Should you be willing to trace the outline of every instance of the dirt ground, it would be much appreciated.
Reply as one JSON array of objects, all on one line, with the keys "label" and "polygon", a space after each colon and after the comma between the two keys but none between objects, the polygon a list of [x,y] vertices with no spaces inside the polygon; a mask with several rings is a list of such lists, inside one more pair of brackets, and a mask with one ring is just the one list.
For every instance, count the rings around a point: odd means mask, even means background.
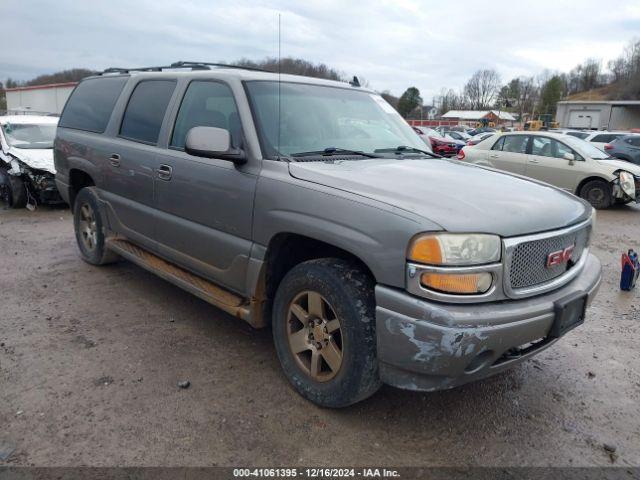
[{"label": "dirt ground", "polygon": [[[341,411],[319,409],[292,392],[281,372],[268,330],[258,331],[128,262],[100,268],[83,263],[77,254],[70,213],[67,209],[6,210],[0,205],[0,461],[0,465],[77,466],[198,466],[221,465],[252,466],[373,466],[545,466],[640,465],[640,289],[629,293],[618,291],[620,254],[623,249],[640,246],[640,207],[634,206],[599,212],[593,249],[605,266],[601,291],[589,311],[587,322],[534,359],[496,377],[446,392],[420,394],[385,387],[367,401]],[[190,380],[190,389],[179,389],[176,382]],[[611,455],[603,445],[616,447]]]}]

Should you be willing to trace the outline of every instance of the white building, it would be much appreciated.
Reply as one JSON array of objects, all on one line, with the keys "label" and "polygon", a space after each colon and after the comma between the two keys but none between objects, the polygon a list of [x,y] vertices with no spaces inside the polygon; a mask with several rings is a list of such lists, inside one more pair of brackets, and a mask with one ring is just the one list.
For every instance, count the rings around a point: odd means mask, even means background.
[{"label": "white building", "polygon": [[9,88],[5,90],[7,105],[7,109],[8,113],[33,112],[48,114],[60,114],[67,100],[75,86],[77,82],[68,82],[55,84]]},{"label": "white building", "polygon": [[562,101],[558,102],[557,107],[556,119],[562,128],[606,129],[611,130],[628,130],[634,128],[640,128],[640,101]]}]

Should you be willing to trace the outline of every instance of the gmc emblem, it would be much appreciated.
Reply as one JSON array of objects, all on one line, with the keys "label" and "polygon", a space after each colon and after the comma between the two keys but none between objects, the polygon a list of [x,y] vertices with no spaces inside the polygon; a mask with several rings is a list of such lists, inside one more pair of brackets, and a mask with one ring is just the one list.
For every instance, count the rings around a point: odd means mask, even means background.
[{"label": "gmc emblem", "polygon": [[575,248],[575,244],[567,247],[563,250],[556,251],[551,253],[547,256],[546,267],[549,268],[560,265],[569,261]]}]

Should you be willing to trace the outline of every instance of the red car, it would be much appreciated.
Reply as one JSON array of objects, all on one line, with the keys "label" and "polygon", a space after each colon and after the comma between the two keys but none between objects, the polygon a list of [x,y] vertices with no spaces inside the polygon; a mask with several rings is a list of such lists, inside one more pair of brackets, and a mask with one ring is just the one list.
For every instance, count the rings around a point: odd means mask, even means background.
[{"label": "red car", "polygon": [[437,138],[432,136],[429,136],[434,154],[435,153],[444,156],[455,156],[458,152],[459,149],[456,143],[450,141],[441,137]]}]

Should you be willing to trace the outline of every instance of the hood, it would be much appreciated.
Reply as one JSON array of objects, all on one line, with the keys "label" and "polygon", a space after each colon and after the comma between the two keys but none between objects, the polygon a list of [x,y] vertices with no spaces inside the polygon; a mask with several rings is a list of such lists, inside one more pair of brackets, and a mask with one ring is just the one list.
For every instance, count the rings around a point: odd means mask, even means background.
[{"label": "hood", "polygon": [[353,161],[289,163],[290,175],[296,178],[350,192],[385,203],[416,214],[437,224],[447,231],[456,232],[491,233],[507,237],[545,231],[564,227],[588,218],[591,213],[591,207],[572,195],[549,185],[537,183],[523,178],[447,159],[368,159]]},{"label": "hood", "polygon": [[34,169],[44,170],[53,174],[56,173],[54,165],[53,153],[53,149],[21,149],[13,147],[9,149],[9,153],[27,166]]},{"label": "hood", "polygon": [[631,173],[636,176],[640,176],[640,166],[630,162],[623,160],[595,160],[602,166],[610,168],[612,173],[619,170],[625,170]]}]

